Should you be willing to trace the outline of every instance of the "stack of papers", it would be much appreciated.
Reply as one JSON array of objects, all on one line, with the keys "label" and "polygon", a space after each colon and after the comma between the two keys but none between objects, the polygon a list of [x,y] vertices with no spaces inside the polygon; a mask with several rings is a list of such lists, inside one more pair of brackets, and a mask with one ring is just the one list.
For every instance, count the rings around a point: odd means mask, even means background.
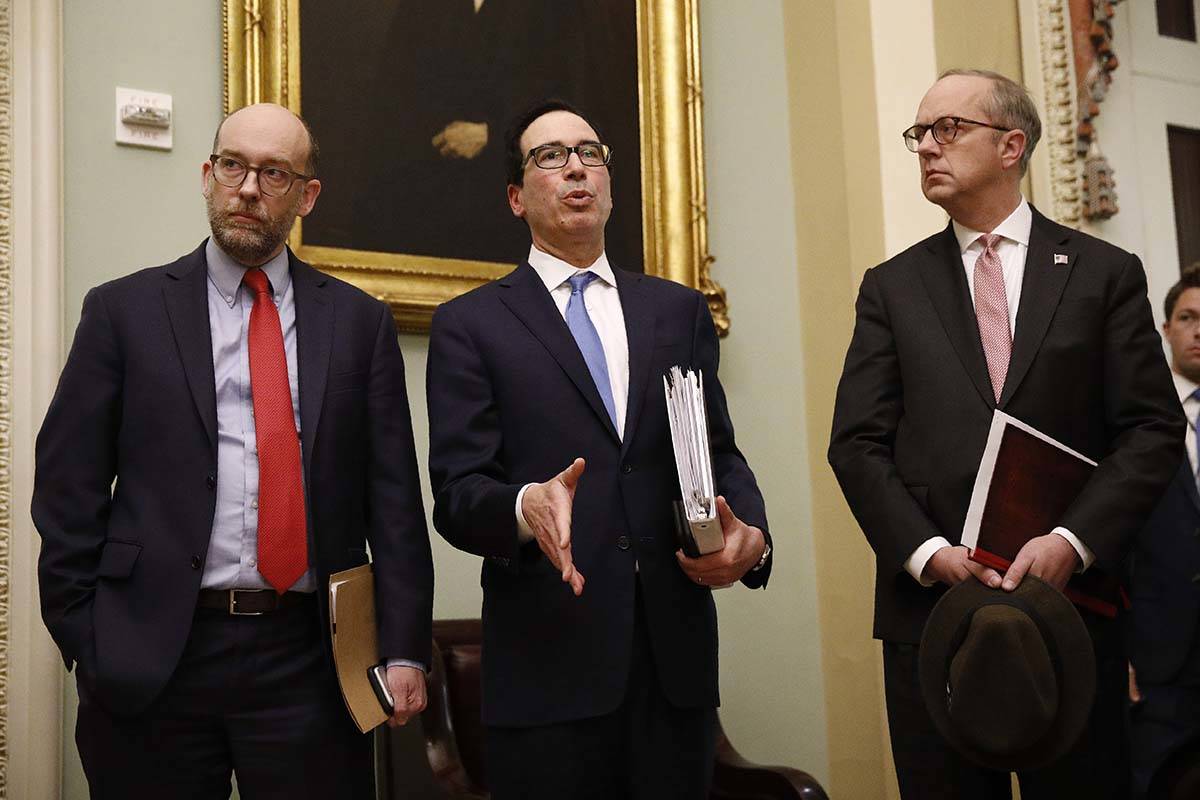
[{"label": "stack of papers", "polygon": [[681,488],[681,508],[686,528],[680,532],[685,553],[692,555],[714,552],[723,548],[724,538],[717,516],[711,454],[701,372],[674,366],[669,369],[663,378],[667,409],[675,459]]}]

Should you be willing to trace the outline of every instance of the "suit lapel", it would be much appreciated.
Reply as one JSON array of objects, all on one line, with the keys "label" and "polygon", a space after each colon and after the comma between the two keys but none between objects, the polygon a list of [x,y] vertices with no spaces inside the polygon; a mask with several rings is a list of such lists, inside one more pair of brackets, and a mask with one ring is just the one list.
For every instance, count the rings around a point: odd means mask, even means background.
[{"label": "suit lapel", "polygon": [[499,298],[539,341],[575,385],[595,414],[615,441],[619,442],[619,438],[600,397],[580,350],[545,286],[532,267],[525,263],[498,282],[504,289]]},{"label": "suit lapel", "polygon": [[1190,500],[1197,511],[1200,511],[1200,494],[1197,487],[1196,478],[1191,471],[1191,461],[1186,455],[1176,477],[1180,485],[1181,489]]},{"label": "suit lapel", "polygon": [[996,403],[989,376],[959,248],[952,226],[948,225],[941,235],[927,243],[933,257],[922,260],[922,280],[938,316],[959,359],[982,398],[992,408]]},{"label": "suit lapel", "polygon": [[622,453],[627,452],[634,435],[649,384],[651,357],[655,327],[655,309],[643,275],[614,269],[626,331],[628,346],[629,382],[622,447]]},{"label": "suit lapel", "polygon": [[163,294],[173,334],[196,409],[208,436],[210,447],[216,449],[216,409],[214,368],[207,298],[207,267],[203,242],[198,249],[169,266],[165,272],[170,279],[164,287]]},{"label": "suit lapel", "polygon": [[311,474],[310,470],[317,428],[320,418],[327,380],[333,339],[334,311],[324,290],[328,277],[296,258],[289,248],[289,262],[291,271],[296,312],[297,346],[297,362],[299,386],[299,403],[303,457],[306,474]]},{"label": "suit lapel", "polygon": [[[1022,284],[1012,351],[1004,388],[999,405],[1005,406],[1018,388],[1040,347],[1075,263],[1076,252],[1069,242],[1070,230],[1051,222],[1033,209],[1033,219]],[[1067,256],[1066,264],[1061,262],[1056,256]]]}]

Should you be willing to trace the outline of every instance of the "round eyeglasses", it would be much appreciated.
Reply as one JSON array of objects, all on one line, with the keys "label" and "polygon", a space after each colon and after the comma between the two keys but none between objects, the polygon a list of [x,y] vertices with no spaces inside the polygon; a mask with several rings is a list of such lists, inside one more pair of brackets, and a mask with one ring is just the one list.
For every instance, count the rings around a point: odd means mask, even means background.
[{"label": "round eyeglasses", "polygon": [[308,182],[315,178],[275,166],[251,166],[232,156],[212,154],[209,160],[212,165],[212,173],[215,180],[222,185],[231,188],[239,188],[251,172],[257,173],[257,180],[260,191],[266,196],[279,197],[287,194],[297,180]]},{"label": "round eyeglasses", "polygon": [[613,151],[609,146],[596,142],[587,142],[572,146],[553,144],[541,145],[530,150],[523,163],[522,168],[531,161],[539,168],[548,170],[561,168],[566,165],[572,153],[577,155],[581,164],[594,167],[609,165]]},{"label": "round eyeglasses", "polygon": [[907,147],[912,152],[917,152],[926,132],[931,132],[935,141],[939,144],[946,145],[954,141],[958,135],[961,124],[969,124],[985,127],[1004,132],[1012,131],[1014,128],[1006,128],[979,121],[953,116],[946,116],[938,119],[929,125],[915,124],[903,132],[902,136]]}]

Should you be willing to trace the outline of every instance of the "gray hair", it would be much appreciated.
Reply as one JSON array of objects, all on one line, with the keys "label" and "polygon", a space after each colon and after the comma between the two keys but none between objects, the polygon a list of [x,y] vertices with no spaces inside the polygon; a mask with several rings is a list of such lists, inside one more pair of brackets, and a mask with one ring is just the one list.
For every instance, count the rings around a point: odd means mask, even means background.
[{"label": "gray hair", "polygon": [[1041,122],[1036,106],[1025,88],[1008,77],[994,71],[977,69],[950,69],[943,72],[938,79],[953,76],[963,76],[984,78],[992,81],[992,92],[984,101],[984,110],[992,123],[1004,127],[1024,131],[1026,138],[1026,145],[1020,161],[1021,176],[1026,173],[1031,156],[1041,136]]}]

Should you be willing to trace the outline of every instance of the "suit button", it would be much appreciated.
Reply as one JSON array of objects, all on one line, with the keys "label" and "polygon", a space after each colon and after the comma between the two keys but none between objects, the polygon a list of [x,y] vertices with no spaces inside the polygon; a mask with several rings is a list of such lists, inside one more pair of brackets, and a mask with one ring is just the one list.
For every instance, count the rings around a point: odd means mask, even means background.
[{"label": "suit button", "polygon": [[208,489],[213,490],[216,485],[216,475],[211,474],[206,477],[206,485]]},{"label": "suit button", "polygon": [[1196,584],[1200,584],[1200,573],[1196,573],[1198,574],[1193,575],[1191,579],[1192,583]]},{"label": "suit button", "polygon": [[193,555],[190,562],[192,570],[199,570],[201,567],[201,560],[199,556]]},{"label": "suit button", "polygon": [[622,464],[621,471],[625,474],[630,474],[633,470],[633,466],[628,463]]},{"label": "suit button", "polygon": [[631,541],[629,537],[625,535],[622,535],[617,538],[617,546],[620,550],[625,551],[630,549],[631,545]]}]

